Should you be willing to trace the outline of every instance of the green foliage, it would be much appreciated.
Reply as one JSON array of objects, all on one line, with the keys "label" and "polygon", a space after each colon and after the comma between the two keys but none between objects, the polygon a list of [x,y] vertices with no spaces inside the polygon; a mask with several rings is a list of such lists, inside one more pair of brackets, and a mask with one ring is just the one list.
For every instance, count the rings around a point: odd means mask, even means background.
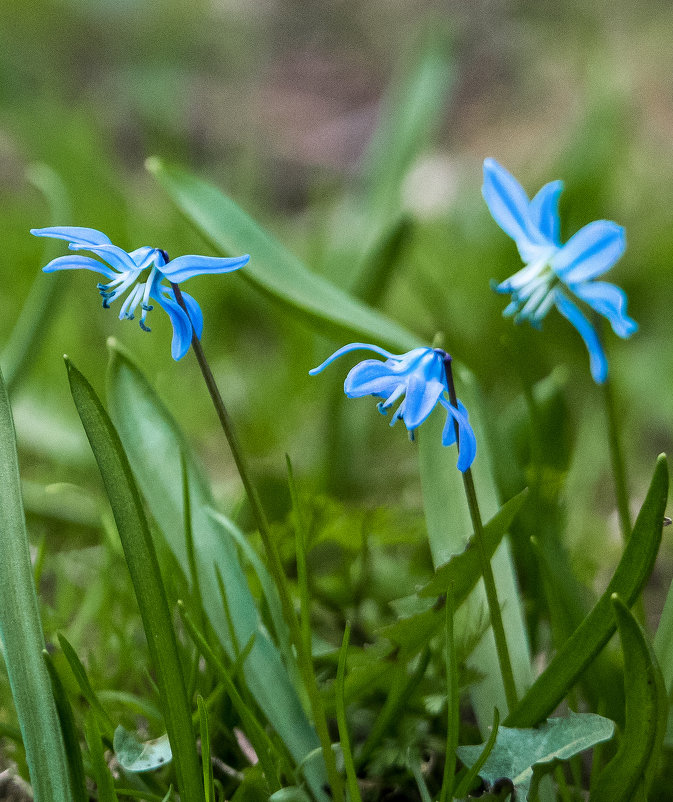
[{"label": "green foliage", "polygon": [[[496,741],[486,760],[479,770],[479,774],[491,785],[498,779],[507,778],[511,780],[515,790],[527,798],[534,775],[534,769],[541,766],[549,770],[548,764],[566,760],[598,743],[612,739],[614,732],[614,722],[594,714],[576,714],[571,712],[568,717],[549,719],[536,729],[518,729],[501,726],[498,730]],[[458,756],[470,767],[479,759],[483,751],[483,746],[464,746],[458,748]]]},{"label": "green foliage", "polygon": [[126,771],[134,773],[140,773],[155,770],[168,764],[172,758],[170,743],[167,734],[144,742],[139,740],[137,736],[120,725],[115,729],[113,745],[115,756],[122,768]]}]

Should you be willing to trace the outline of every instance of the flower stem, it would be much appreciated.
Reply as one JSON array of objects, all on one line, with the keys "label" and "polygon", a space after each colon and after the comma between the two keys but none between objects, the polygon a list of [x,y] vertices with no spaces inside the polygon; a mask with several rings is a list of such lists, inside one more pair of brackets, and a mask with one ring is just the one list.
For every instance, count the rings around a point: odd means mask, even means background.
[{"label": "flower stem", "polygon": [[[469,467],[462,475],[469,510],[474,532],[474,538],[478,551],[489,611],[508,709],[512,712],[518,700],[511,662],[492,567],[485,547],[483,525],[471,471]],[[458,409],[457,400],[451,365],[451,357],[447,354],[444,359],[444,364],[450,403]],[[456,443],[460,449],[458,422],[454,419]]]},{"label": "flower stem", "polygon": [[[232,420],[227,410],[199,339],[193,331],[192,336],[192,347],[243,484],[263,543],[270,569],[279,593],[285,618],[289,626],[297,653],[299,667],[309,699],[315,725],[321,745],[333,798],[337,802],[344,802],[343,784],[337,768],[328,729],[325,711],[313,667],[311,654],[305,650],[298,618],[289,593],[282,563],[275,542],[271,536],[267,519],[258,494],[252,482],[246,458],[240,446]],[[176,300],[188,316],[188,311],[178,285],[171,283]]]},{"label": "flower stem", "polygon": [[603,385],[603,392],[608,428],[608,437],[612,467],[615,484],[616,498],[621,530],[624,541],[628,540],[632,530],[626,474],[619,434],[614,396],[609,376]]}]

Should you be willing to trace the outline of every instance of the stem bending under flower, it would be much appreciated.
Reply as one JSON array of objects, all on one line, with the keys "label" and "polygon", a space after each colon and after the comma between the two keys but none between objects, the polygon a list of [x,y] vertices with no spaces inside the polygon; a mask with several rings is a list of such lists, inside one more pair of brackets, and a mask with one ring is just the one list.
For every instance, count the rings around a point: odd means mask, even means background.
[{"label": "stem bending under flower", "polygon": [[[467,467],[462,473],[467,501],[480,560],[482,575],[486,592],[488,606],[505,693],[508,709],[513,711],[518,701],[512,667],[492,567],[485,547],[483,525],[477,499],[471,468]],[[457,399],[453,377],[451,356],[447,354],[444,358],[444,364],[450,403],[457,408]],[[458,422],[454,419],[456,443],[460,451],[459,427]]]},{"label": "stem bending under flower", "polygon": [[[199,339],[193,331],[191,345],[228,443],[252,510],[266,553],[271,573],[277,586],[286,620],[290,628],[297,653],[299,666],[311,706],[314,721],[321,745],[333,798],[337,802],[344,802],[344,796],[342,780],[337,769],[328,729],[325,711],[313,668],[311,654],[306,652],[297,615],[288,592],[283,566],[276,545],[271,536],[267,519],[258,494],[252,482],[244,453],[240,446],[232,420],[227,410]],[[171,286],[177,302],[188,316],[190,316],[178,284],[171,282]]]}]

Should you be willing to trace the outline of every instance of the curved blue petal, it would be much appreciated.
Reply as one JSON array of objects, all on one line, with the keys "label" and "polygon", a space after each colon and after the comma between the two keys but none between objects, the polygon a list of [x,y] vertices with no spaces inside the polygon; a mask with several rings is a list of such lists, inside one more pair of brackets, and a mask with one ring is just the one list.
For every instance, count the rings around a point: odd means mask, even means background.
[{"label": "curved blue petal", "polygon": [[55,258],[41,269],[47,273],[68,269],[85,269],[97,272],[111,279],[117,278],[118,274],[109,267],[97,260],[88,257],[71,255]]},{"label": "curved blue petal", "polygon": [[354,366],[349,372],[344,383],[344,392],[350,398],[356,398],[368,395],[387,396],[401,384],[404,385],[404,380],[397,374],[391,371],[389,361],[383,362],[379,360],[369,359],[361,362]]},{"label": "curved blue petal", "polygon": [[639,325],[626,314],[627,300],[626,293],[620,288],[610,283],[596,281],[571,285],[570,288],[576,295],[609,320],[614,332],[620,337],[627,338],[637,331]]},{"label": "curved blue petal", "polygon": [[555,294],[555,302],[559,311],[577,330],[583,339],[589,352],[591,373],[594,381],[603,384],[607,379],[608,369],[607,359],[595,329],[576,305],[556,289]]},{"label": "curved blue petal", "polygon": [[560,246],[560,221],[558,207],[560,195],[563,189],[563,181],[557,180],[545,184],[538,192],[530,203],[530,215],[533,222],[541,233],[555,245]]},{"label": "curved blue petal", "polygon": [[484,179],[482,194],[492,216],[498,224],[516,243],[524,262],[532,261],[541,247],[551,244],[538,229],[531,216],[529,199],[521,185],[508,171],[492,158],[487,158],[484,162],[483,171]]},{"label": "curved blue petal", "polygon": [[407,384],[407,390],[405,398],[405,409],[402,417],[408,430],[414,430],[426,419],[434,408],[440,396],[445,389],[444,383],[436,378],[427,379],[418,373],[410,375]]},{"label": "curved blue petal", "polygon": [[352,343],[340,348],[336,351],[322,363],[309,371],[309,375],[317,375],[336,359],[345,354],[355,350],[370,350],[383,356],[390,359],[401,359],[401,357],[391,353],[380,347],[375,345],[360,343]]},{"label": "curved blue petal", "polygon": [[151,297],[159,303],[168,314],[171,320],[173,326],[172,351],[172,356],[176,361],[181,359],[185,355],[189,349],[191,344],[193,329],[192,324],[188,316],[174,298],[161,292],[156,292],[152,291]]},{"label": "curved blue petal", "polygon": [[231,272],[244,266],[249,262],[250,256],[246,255],[233,258],[222,258],[193,255],[186,255],[175,258],[159,268],[165,277],[173,283],[179,283],[195,276],[206,274],[215,274]]},{"label": "curved blue petal", "polygon": [[567,284],[574,284],[588,280],[600,275],[612,267],[622,255],[626,247],[625,231],[622,227],[611,221],[600,220],[588,224],[581,229],[564,245],[553,256],[550,263],[556,274]]},{"label": "curved blue petal", "polygon": [[75,245],[71,244],[70,248],[74,250],[88,250],[104,259],[114,268],[121,272],[132,272],[140,270],[140,268],[129,254],[121,248],[110,243],[95,245]]},{"label": "curved blue petal", "polygon": [[39,237],[49,237],[67,240],[71,243],[85,248],[91,245],[111,244],[110,240],[106,235],[99,231],[91,228],[63,226],[38,229],[31,229],[30,233]]},{"label": "curved blue petal", "polygon": [[197,301],[190,295],[182,290],[182,296],[190,318],[194,331],[198,339],[201,339],[204,322],[202,311]]},{"label": "curved blue petal", "polygon": [[457,465],[458,469],[462,472],[466,471],[471,465],[475,458],[477,448],[476,437],[470,424],[467,410],[460,400],[457,400],[458,406],[457,410],[446,398],[440,398],[440,402],[448,412],[447,419],[443,432],[442,441],[444,446],[449,446],[456,443],[456,438],[454,421],[458,423],[459,435],[459,455]]}]

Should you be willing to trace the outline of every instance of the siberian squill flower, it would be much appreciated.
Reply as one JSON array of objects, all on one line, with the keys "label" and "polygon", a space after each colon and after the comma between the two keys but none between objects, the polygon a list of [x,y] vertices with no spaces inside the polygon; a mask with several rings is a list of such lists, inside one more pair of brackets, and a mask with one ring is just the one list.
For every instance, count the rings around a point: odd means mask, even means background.
[{"label": "siberian squill flower", "polygon": [[203,328],[203,314],[196,300],[186,293],[181,292],[188,315],[177,301],[172,288],[166,282],[178,284],[197,275],[227,273],[243,267],[250,260],[248,255],[232,258],[220,258],[187,254],[170,260],[165,251],[145,246],[129,253],[112,244],[108,237],[95,229],[65,226],[30,230],[33,235],[67,240],[72,251],[89,251],[103,261],[77,254],[58,257],[44,267],[43,271],[48,273],[68,269],[85,269],[99,273],[109,279],[109,283],[99,283],[97,287],[102,298],[104,308],[109,308],[111,303],[127,293],[120,310],[119,319],[134,319],[136,308],[141,306],[140,327],[145,331],[151,331],[146,324],[147,315],[153,308],[151,301],[157,302],[169,315],[173,328],[172,355],[175,360],[181,359],[189,349],[193,333],[200,339]]},{"label": "siberian squill flower", "polygon": [[336,359],[349,352],[362,349],[372,351],[386,357],[385,361],[374,359],[364,360],[351,369],[344,382],[344,392],[350,399],[371,395],[384,399],[376,406],[384,416],[394,403],[402,399],[390,422],[391,427],[401,418],[412,436],[415,429],[423,423],[439,402],[448,412],[442,438],[443,445],[450,446],[457,442],[454,421],[458,424],[459,436],[459,456],[457,466],[463,472],[469,468],[476,456],[476,439],[469,422],[467,410],[461,402],[457,400],[457,408],[449,401],[445,361],[447,355],[443,350],[426,347],[417,348],[402,355],[395,355],[378,346],[360,343],[352,343],[339,349],[320,365],[309,371],[310,375],[317,375]]},{"label": "siberian squill flower", "polygon": [[518,322],[524,320],[539,328],[542,320],[553,306],[579,331],[589,351],[591,375],[598,384],[606,381],[608,370],[607,360],[597,332],[582,310],[592,309],[607,318],[617,336],[627,338],[637,330],[637,323],[626,314],[627,298],[622,289],[610,283],[594,280],[612,267],[624,252],[626,245],[624,228],[611,221],[599,220],[584,226],[563,245],[560,240],[559,197],[564,185],[561,181],[553,181],[542,187],[531,201],[513,176],[492,158],[484,160],[484,180],[482,194],[495,221],[515,242],[526,267],[493,288],[498,292],[511,294],[512,300],[503,313]]}]

